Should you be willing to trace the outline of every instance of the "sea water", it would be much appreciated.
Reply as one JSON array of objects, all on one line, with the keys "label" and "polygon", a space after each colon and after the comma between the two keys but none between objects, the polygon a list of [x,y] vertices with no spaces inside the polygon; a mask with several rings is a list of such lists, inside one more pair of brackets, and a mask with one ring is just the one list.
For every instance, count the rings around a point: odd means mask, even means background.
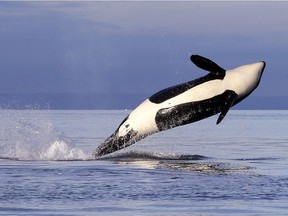
[{"label": "sea water", "polygon": [[231,110],[220,124],[216,125],[217,116],[192,124],[155,134],[125,149],[102,158],[92,158],[92,151],[111,134],[130,111],[55,111],[51,110],[41,111],[26,111],[0,110],[0,214],[5,215],[197,215],[288,215],[288,111],[243,111]]}]

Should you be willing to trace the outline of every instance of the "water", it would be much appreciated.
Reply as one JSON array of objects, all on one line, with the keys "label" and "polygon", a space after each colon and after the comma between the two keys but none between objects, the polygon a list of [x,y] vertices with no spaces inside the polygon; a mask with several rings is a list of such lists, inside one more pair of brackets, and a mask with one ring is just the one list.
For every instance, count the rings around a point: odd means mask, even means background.
[{"label": "water", "polygon": [[0,110],[0,214],[5,215],[197,215],[286,215],[288,211],[288,132],[288,111],[230,111],[221,124],[216,126],[217,117],[213,117],[200,122],[152,135],[124,150],[106,157],[92,160],[91,156],[94,149],[119,126],[118,125],[129,112],[125,111],[16,111]]}]

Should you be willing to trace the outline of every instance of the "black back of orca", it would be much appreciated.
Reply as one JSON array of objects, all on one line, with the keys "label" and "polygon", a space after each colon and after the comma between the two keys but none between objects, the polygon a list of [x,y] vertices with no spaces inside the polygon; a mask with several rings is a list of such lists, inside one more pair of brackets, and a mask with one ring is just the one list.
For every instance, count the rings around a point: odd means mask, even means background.
[{"label": "black back of orca", "polygon": [[153,103],[159,104],[184,92],[196,86],[201,84],[212,80],[219,79],[223,80],[226,74],[226,71],[218,65],[212,61],[204,57],[197,55],[191,55],[190,60],[196,65],[200,68],[204,70],[209,71],[209,74],[207,75],[191,81],[164,89],[163,90],[156,93],[149,98],[149,100]]},{"label": "black back of orca", "polygon": [[171,107],[167,108],[160,109],[156,114],[155,120],[159,131],[161,131],[183,125],[195,122],[200,120],[214,115],[221,112],[221,114],[217,122],[217,124],[223,119],[225,115],[228,111],[230,107],[239,102],[234,99],[238,96],[234,91],[230,90],[226,90],[226,91],[218,95],[211,98],[199,101],[185,103]]},{"label": "black back of orca", "polygon": [[198,79],[187,82],[177,85],[164,89],[150,96],[149,100],[153,103],[159,104],[167,100],[177,96],[194,87],[203,83],[213,80],[218,79],[223,80],[226,74],[227,73],[215,74],[213,73],[209,73],[208,75],[198,78]]}]

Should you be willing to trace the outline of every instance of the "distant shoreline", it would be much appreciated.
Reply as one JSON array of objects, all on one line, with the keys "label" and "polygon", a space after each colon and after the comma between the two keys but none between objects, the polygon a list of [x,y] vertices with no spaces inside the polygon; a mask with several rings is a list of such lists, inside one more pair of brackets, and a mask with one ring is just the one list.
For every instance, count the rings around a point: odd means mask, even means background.
[{"label": "distant shoreline", "polygon": [[[29,110],[38,109],[45,110],[43,109],[56,110],[127,110],[131,110],[151,95],[139,94],[109,94],[87,93],[45,93],[23,94],[3,93],[5,94],[0,94],[0,109],[10,109]],[[288,97],[260,97],[251,95],[243,101],[235,106],[232,110],[288,110]]]}]

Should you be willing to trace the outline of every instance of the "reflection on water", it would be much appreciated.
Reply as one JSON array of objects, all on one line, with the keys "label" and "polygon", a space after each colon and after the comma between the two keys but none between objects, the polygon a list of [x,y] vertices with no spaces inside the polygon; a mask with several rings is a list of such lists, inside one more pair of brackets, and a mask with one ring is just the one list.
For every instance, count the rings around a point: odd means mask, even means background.
[{"label": "reflection on water", "polygon": [[112,161],[117,164],[125,164],[132,165],[136,166],[140,168],[151,169],[176,170],[188,171],[193,172],[213,173],[222,174],[230,174],[234,172],[253,169],[253,167],[231,163],[225,162],[219,162],[211,161],[211,158],[199,155],[177,154],[171,154],[158,153],[154,152],[152,153],[148,152],[136,151],[128,151],[130,152],[120,153],[110,156],[109,155],[101,159]]}]

